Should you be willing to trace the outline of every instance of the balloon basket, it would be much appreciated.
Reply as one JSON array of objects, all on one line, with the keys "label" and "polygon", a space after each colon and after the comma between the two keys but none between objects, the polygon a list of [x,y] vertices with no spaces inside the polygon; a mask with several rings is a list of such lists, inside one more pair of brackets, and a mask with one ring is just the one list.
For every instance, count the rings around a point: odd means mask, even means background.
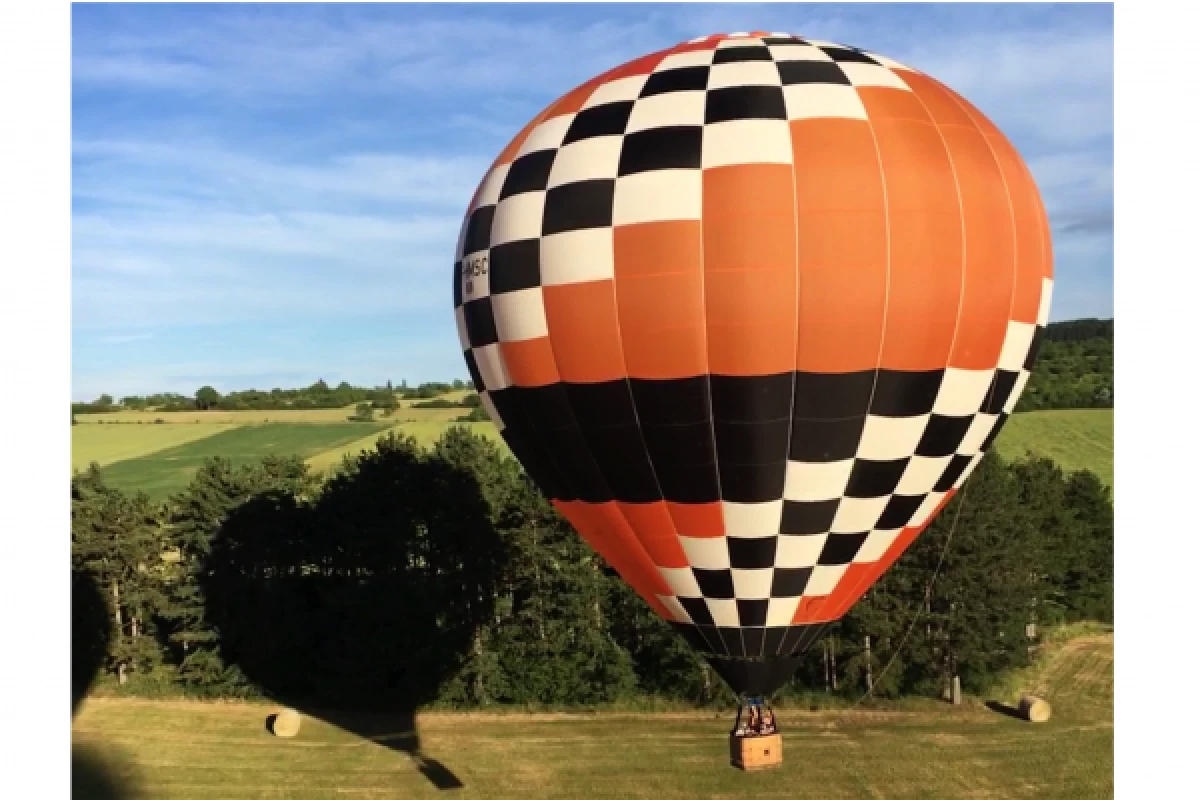
[{"label": "balloon basket", "polygon": [[746,771],[751,771],[779,767],[782,763],[782,738],[780,733],[766,735],[746,736],[730,735],[730,752],[731,766]]},{"label": "balloon basket", "polygon": [[737,717],[729,736],[731,766],[747,771],[779,767],[782,763],[782,738],[773,712],[760,697],[752,697],[745,703],[739,703]]}]

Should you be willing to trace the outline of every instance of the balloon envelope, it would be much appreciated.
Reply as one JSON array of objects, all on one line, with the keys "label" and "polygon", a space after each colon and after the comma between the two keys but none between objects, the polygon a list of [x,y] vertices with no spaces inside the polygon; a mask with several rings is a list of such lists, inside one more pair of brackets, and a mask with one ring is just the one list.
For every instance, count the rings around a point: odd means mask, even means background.
[{"label": "balloon envelope", "polygon": [[804,650],[888,568],[962,485],[1012,411],[1026,382],[1048,317],[1053,265],[1049,229],[1037,188],[1015,148],[977,109],[935,79],[880,55],[783,34],[752,33],[703,37],[626,63],[572,90],[537,115],[506,147],[480,183],[464,221],[455,262],[454,307],[464,355],[484,406],[529,474],[576,529],[658,614],[673,623],[739,693],[764,694],[787,682]]}]

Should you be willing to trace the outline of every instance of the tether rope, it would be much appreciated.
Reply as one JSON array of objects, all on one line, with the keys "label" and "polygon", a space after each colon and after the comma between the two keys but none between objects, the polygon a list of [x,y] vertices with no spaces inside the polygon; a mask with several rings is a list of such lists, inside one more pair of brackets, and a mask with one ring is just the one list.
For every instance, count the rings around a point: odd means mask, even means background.
[{"label": "tether rope", "polygon": [[960,515],[966,502],[967,492],[967,487],[964,483],[959,503],[935,569],[925,589],[924,595],[908,628],[892,655],[877,678],[873,679],[870,688],[850,707],[855,708],[872,695],[874,691],[893,664],[901,652],[916,624],[921,618],[931,599],[933,586],[937,578],[956,530]]}]

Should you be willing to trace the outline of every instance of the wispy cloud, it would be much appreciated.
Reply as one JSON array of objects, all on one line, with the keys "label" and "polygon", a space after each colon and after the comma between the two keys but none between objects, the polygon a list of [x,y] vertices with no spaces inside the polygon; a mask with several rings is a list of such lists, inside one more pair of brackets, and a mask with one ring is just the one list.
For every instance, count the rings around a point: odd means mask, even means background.
[{"label": "wispy cloud", "polygon": [[[1112,9],[1012,4],[986,6],[929,5],[715,4],[627,5],[367,5],[75,6],[73,32],[73,322],[77,335],[75,372],[92,388],[108,379],[146,391],[211,372],[236,380],[344,369],[370,381],[373,369],[408,370],[409,379],[432,379],[460,369],[449,305],[449,268],[464,206],[493,156],[529,117],[572,86],[617,63],[703,33],[754,28],[782,30],[863,46],[923,69],[958,90],[1007,132],[1030,164],[1051,216],[1061,275],[1053,313],[1111,314],[1112,164]],[[138,367],[122,367],[94,345],[136,344]],[[219,359],[196,361],[199,349],[224,347]],[[304,334],[262,334],[292,324]]]},{"label": "wispy cloud", "polygon": [[110,334],[99,337],[100,343],[108,345],[117,345],[149,340],[153,338],[153,334],[144,332],[142,333],[118,334]]}]

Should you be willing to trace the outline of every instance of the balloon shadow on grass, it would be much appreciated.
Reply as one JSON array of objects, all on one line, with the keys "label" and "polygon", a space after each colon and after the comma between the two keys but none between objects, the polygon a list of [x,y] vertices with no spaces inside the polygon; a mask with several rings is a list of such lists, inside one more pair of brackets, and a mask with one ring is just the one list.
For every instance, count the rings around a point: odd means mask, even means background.
[{"label": "balloon shadow on grass", "polygon": [[250,499],[229,515],[213,543],[202,580],[207,617],[220,632],[220,654],[272,699],[409,756],[433,784],[446,790],[464,785],[451,771],[423,752],[416,724],[416,709],[434,700],[443,683],[460,671],[480,626],[491,614],[501,544],[476,477],[470,471],[402,445],[381,445],[378,452],[360,458],[355,469],[334,477],[314,504],[304,504],[287,492],[265,492]]},{"label": "balloon shadow on grass", "polygon": [[[105,662],[112,634],[112,622],[107,604],[92,576],[84,570],[72,570],[71,596],[71,713],[73,718],[90,691]],[[78,743],[73,734],[71,752],[71,797],[92,800],[129,800],[137,794],[127,778],[122,778],[115,767],[117,753],[107,746],[104,753],[94,746]]]}]

